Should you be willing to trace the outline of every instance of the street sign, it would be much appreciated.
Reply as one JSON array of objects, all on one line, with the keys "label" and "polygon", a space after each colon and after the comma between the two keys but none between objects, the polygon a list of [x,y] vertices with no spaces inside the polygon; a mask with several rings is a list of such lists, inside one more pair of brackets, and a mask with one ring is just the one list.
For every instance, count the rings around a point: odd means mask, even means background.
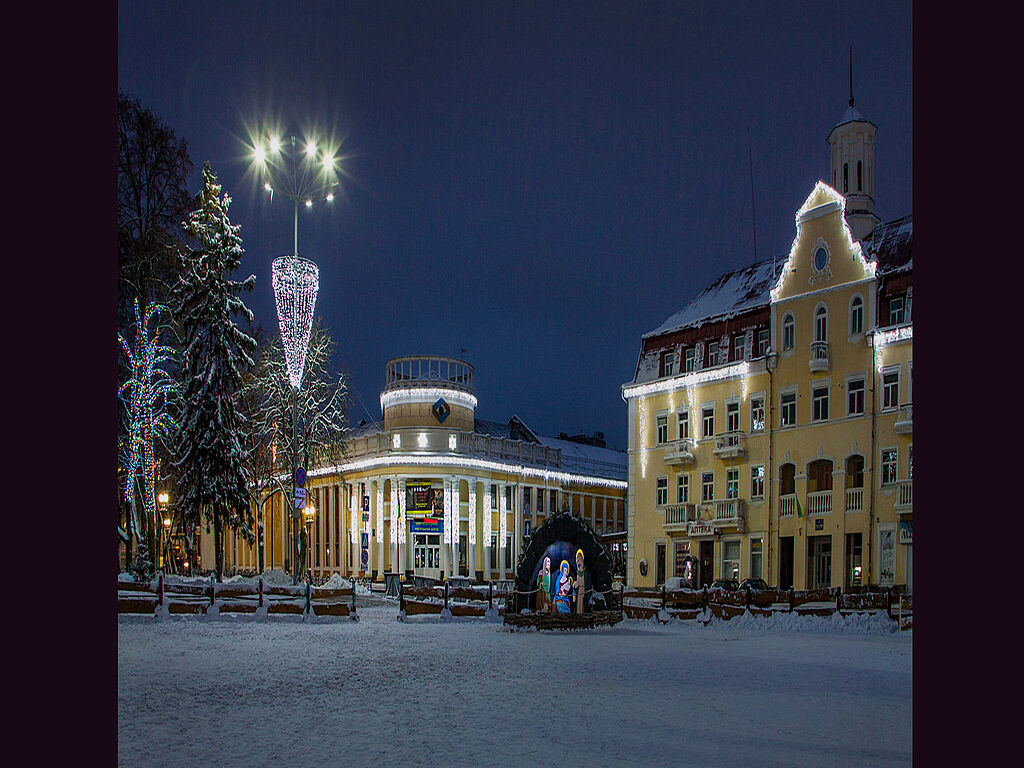
[{"label": "street sign", "polygon": [[298,486],[304,486],[306,481],[306,470],[302,467],[297,467],[295,474],[295,484]]},{"label": "street sign", "polygon": [[366,512],[370,511],[370,498],[367,494],[362,497],[362,510]]},{"label": "street sign", "polygon": [[304,508],[306,505],[306,499],[296,496],[294,499],[294,509],[298,510]]},{"label": "street sign", "polygon": [[294,497],[297,499],[305,499],[307,495],[307,489],[303,487],[296,487],[295,490]]}]

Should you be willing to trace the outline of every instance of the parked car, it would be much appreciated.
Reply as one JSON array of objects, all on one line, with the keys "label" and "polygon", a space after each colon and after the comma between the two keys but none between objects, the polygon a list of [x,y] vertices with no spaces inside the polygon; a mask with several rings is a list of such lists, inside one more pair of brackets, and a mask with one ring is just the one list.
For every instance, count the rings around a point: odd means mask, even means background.
[{"label": "parked car", "polygon": [[719,589],[724,590],[737,591],[739,588],[738,582],[734,579],[717,579],[711,584],[710,589]]},{"label": "parked car", "polygon": [[769,590],[769,587],[765,580],[760,578],[749,578],[742,580],[739,584],[739,589],[744,589],[748,588],[755,591]]}]

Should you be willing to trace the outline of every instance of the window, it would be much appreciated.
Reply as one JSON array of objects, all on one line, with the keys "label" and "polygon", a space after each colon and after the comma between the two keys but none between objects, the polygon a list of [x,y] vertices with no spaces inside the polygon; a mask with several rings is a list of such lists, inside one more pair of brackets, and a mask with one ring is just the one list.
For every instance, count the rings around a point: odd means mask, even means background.
[{"label": "window", "polygon": [[899,374],[898,370],[892,370],[890,371],[883,371],[883,401],[882,410],[888,410],[898,408],[898,390]]},{"label": "window", "polygon": [[492,533],[490,545],[490,570],[493,571],[497,569],[497,535]]},{"label": "window", "polygon": [[811,462],[808,466],[807,475],[807,488],[808,492],[829,491],[833,490],[833,483],[832,472],[833,466],[832,461],[825,459],[819,459]]},{"label": "window", "polygon": [[702,422],[703,426],[702,437],[707,438],[714,436],[714,406],[704,406],[702,412]]},{"label": "window", "polygon": [[764,465],[751,466],[751,488],[750,495],[752,499],[763,498],[764,494]]},{"label": "window", "polygon": [[864,314],[863,302],[860,296],[855,296],[851,302],[850,317],[850,335],[856,335],[863,332],[863,312]]},{"label": "window", "polygon": [[732,499],[739,498],[739,468],[727,468],[726,499]]},{"label": "window", "polygon": [[823,306],[819,306],[815,312],[815,341],[827,342],[827,309]]},{"label": "window", "polygon": [[723,544],[723,563],[722,578],[739,579],[739,559],[740,541],[725,541]]},{"label": "window", "polygon": [[506,510],[509,512],[515,512],[515,507],[513,499],[513,491],[514,489],[512,485],[505,485]]},{"label": "window", "polygon": [[913,453],[913,444],[908,445],[908,473],[907,475],[908,479],[912,479]]},{"label": "window", "polygon": [[757,351],[756,356],[766,356],[770,341],[770,333],[769,329],[760,329],[757,333]]},{"label": "window", "polygon": [[860,191],[863,189],[862,182],[862,161],[858,160],[857,163],[857,190]]},{"label": "window", "polygon": [[738,432],[740,429],[739,418],[739,402],[731,402],[726,404],[727,412],[727,431],[731,433]]},{"label": "window", "polygon": [[662,354],[662,362],[663,376],[671,376],[676,374],[676,353],[673,351],[664,351]]},{"label": "window", "polygon": [[853,455],[848,458],[846,462],[846,488],[862,488],[864,477],[864,457],[859,455]]},{"label": "window", "polygon": [[689,428],[688,409],[683,409],[678,412],[677,417],[677,436],[679,439],[688,438],[690,435]]},{"label": "window", "polygon": [[763,395],[751,397],[751,432],[763,431],[765,428],[765,400]]},{"label": "window", "polygon": [[791,463],[780,465],[780,474],[779,491],[781,495],[795,494],[795,464]]},{"label": "window", "polygon": [[901,297],[896,297],[889,300],[889,325],[903,324],[905,315],[904,310],[904,299]]},{"label": "window", "polygon": [[732,357],[733,361],[741,361],[744,359],[745,345],[745,335],[741,334],[742,335],[735,336],[733,340],[733,353]]},{"label": "window", "polygon": [[685,372],[689,372],[693,371],[694,367],[694,348],[690,347],[685,350],[684,355]]},{"label": "window", "polygon": [[656,544],[655,569],[655,580],[656,586],[664,583],[666,578],[667,556],[667,550],[665,542],[660,542]]},{"label": "window", "polygon": [[677,503],[689,503],[689,478],[688,474],[680,474],[677,478]]},{"label": "window", "polygon": [[491,509],[498,509],[498,493],[496,484],[491,484],[490,488],[491,490],[490,496],[491,500]]},{"label": "window", "polygon": [[705,472],[702,476],[702,501],[706,502],[714,499],[714,476],[713,472]]},{"label": "window", "polygon": [[795,346],[795,322],[792,314],[787,314],[783,321],[783,350],[792,350]]},{"label": "window", "polygon": [[750,551],[750,567],[749,578],[763,578],[763,571],[762,567],[763,559],[763,539],[759,537],[749,539]]},{"label": "window", "polygon": [[551,514],[555,514],[558,512],[557,505],[557,490],[551,490],[549,500],[549,510]]},{"label": "window", "polygon": [[812,389],[812,421],[824,421],[829,419],[829,388],[826,386]]},{"label": "window", "polygon": [[847,415],[860,415],[864,413],[865,403],[865,382],[863,378],[850,380],[847,383],[847,393],[848,397],[847,410]]},{"label": "window", "polygon": [[542,490],[538,489],[536,496],[536,514],[543,514],[544,510],[544,494]]},{"label": "window", "polygon": [[884,486],[890,485],[895,483],[897,479],[897,450],[893,448],[881,450],[882,479],[880,483]]},{"label": "window", "polygon": [[668,439],[667,414],[661,414],[656,416],[656,443],[660,445],[666,443]]},{"label": "window", "polygon": [[656,506],[664,506],[667,502],[667,477],[658,477],[656,481]]},{"label": "window", "polygon": [[712,341],[708,343],[708,366],[710,367],[718,365],[719,361],[719,341]]},{"label": "window", "polygon": [[796,424],[796,406],[797,392],[781,393],[780,426],[792,426]]},{"label": "window", "polygon": [[843,193],[844,195],[848,193],[848,178],[849,172],[848,163],[843,163]]}]

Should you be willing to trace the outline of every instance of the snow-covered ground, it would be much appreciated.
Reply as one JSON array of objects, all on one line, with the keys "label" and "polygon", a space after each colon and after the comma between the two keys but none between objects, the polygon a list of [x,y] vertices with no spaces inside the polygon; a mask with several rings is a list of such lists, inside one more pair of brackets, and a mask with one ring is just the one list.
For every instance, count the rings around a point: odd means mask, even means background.
[{"label": "snow-covered ground", "polygon": [[441,621],[434,615],[397,623],[394,604],[359,608],[360,622],[303,623],[295,619],[118,618],[118,753],[121,766],[184,765],[249,766],[539,766],[684,765],[873,766],[910,765],[912,743],[912,632],[894,633],[888,618],[743,618],[709,624],[625,621],[612,628],[578,633],[506,631],[501,624],[483,620]]}]

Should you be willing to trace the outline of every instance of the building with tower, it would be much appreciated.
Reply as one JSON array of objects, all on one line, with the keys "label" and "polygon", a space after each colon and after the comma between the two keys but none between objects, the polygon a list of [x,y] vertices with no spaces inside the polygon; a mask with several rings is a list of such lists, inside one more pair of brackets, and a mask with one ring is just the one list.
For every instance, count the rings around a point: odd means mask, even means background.
[{"label": "building with tower", "polygon": [[828,136],[831,183],[819,180],[796,213],[795,238],[788,253],[722,275],[664,323],[642,336],[634,377],[621,387],[628,409],[627,583],[654,586],[673,576],[688,578],[696,588],[719,578],[763,578],[772,586],[797,588],[891,586],[912,592],[913,426],[912,393],[912,216],[882,223],[874,212],[875,125],[855,109],[851,86],[850,106]]},{"label": "building with tower", "polygon": [[[475,368],[466,361],[448,357],[424,355],[394,358],[385,365],[384,387],[380,397],[382,420],[353,428],[338,460],[319,458],[307,471],[308,499],[312,513],[307,519],[309,554],[306,565],[315,583],[336,574],[381,580],[389,572],[440,579],[460,575],[481,580],[510,579],[532,531],[551,514],[567,508],[585,519],[604,540],[612,554],[625,554],[626,453],[604,447],[603,435],[547,437],[536,433],[515,415],[506,422],[485,421],[476,417]],[[283,495],[278,493],[264,506],[264,561],[266,569],[291,569],[291,534]],[[258,560],[255,544],[236,534],[228,536],[224,562],[229,569],[254,572]],[[203,555],[203,562],[213,563],[212,547]]]}]

